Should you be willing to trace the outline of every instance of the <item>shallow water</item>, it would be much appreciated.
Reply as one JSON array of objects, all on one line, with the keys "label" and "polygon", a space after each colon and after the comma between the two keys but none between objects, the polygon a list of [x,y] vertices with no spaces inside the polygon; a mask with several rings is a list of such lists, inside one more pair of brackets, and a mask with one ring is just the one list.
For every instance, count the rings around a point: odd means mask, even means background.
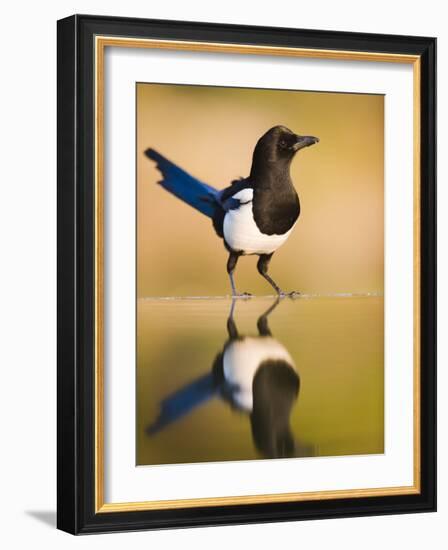
[{"label": "shallow water", "polygon": [[228,298],[186,299],[140,299],[137,304],[137,465],[253,459],[260,458],[327,456],[382,453],[384,449],[383,297],[379,296],[359,297],[342,297],[338,296],[275,300],[269,297],[236,300],[232,316],[232,301]]}]

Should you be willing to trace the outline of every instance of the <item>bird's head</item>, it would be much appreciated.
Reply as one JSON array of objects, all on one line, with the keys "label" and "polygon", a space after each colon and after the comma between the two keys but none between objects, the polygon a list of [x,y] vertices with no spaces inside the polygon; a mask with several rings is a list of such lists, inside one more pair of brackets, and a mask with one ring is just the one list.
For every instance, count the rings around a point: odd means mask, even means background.
[{"label": "bird's head", "polygon": [[270,162],[289,163],[298,151],[319,142],[319,138],[312,136],[304,136],[296,134],[284,126],[275,126],[268,130],[257,142],[254,152],[254,161],[259,162],[267,161]]}]

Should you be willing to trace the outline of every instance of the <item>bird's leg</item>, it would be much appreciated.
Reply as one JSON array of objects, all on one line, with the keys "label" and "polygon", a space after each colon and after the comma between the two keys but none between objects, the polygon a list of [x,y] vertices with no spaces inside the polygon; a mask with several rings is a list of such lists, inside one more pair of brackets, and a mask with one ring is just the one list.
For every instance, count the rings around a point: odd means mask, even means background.
[{"label": "bird's leg", "polygon": [[299,295],[299,293],[294,291],[289,293],[286,293],[280,289],[280,288],[271,277],[267,274],[269,263],[273,254],[261,254],[257,264],[257,268],[259,272],[270,284],[275,290],[280,297],[287,296],[294,297]]},{"label": "bird's leg", "polygon": [[271,331],[268,324],[268,316],[272,313],[279,303],[281,298],[282,297],[278,296],[272,305],[258,318],[257,325],[258,330],[260,336],[272,336]]},{"label": "bird's leg", "polygon": [[246,292],[242,293],[238,293],[236,289],[233,274],[239,257],[241,253],[231,251],[227,263],[227,270],[230,279],[232,291],[232,297],[249,297],[252,295]]},{"label": "bird's leg", "polygon": [[236,301],[234,297],[233,297],[230,311],[227,322],[227,328],[229,339],[232,340],[237,339],[239,335],[238,332],[236,324],[234,318],[234,313],[235,305]]},{"label": "bird's leg", "polygon": [[257,265],[258,272],[266,279],[275,290],[279,296],[285,295],[280,288],[271,277],[267,274],[269,264],[272,256],[272,254],[262,254],[259,258]]}]

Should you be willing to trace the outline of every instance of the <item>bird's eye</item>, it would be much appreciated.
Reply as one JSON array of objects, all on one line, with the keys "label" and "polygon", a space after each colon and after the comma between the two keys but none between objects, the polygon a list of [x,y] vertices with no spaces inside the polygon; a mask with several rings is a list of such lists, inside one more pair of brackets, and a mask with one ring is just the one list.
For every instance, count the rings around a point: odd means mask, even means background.
[{"label": "bird's eye", "polygon": [[287,146],[287,142],[284,140],[280,140],[279,145],[282,148],[286,148]]}]

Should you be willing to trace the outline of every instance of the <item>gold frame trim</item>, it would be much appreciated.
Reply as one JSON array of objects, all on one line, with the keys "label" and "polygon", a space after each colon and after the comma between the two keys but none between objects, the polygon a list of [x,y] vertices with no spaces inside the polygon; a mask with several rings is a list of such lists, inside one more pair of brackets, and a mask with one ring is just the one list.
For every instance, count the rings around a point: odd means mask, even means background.
[{"label": "gold frame trim", "polygon": [[[421,492],[421,468],[420,445],[421,437],[420,414],[420,310],[420,158],[421,154],[420,135],[420,88],[421,84],[420,57],[413,55],[283,47],[260,46],[240,44],[128,38],[104,36],[96,36],[94,45],[95,65],[95,321],[95,462],[95,513],[121,512],[232,505],[306,501],[416,494]],[[413,215],[414,259],[413,265],[414,327],[414,358],[413,373],[414,385],[413,432],[414,482],[412,486],[272,494],[119,503],[105,503],[104,498],[104,356],[103,343],[104,320],[103,316],[104,298],[103,294],[104,262],[104,234],[103,229],[104,215],[104,56],[106,47],[144,48],[222,53],[317,58],[336,60],[369,61],[413,64],[413,161],[414,211]]]}]

